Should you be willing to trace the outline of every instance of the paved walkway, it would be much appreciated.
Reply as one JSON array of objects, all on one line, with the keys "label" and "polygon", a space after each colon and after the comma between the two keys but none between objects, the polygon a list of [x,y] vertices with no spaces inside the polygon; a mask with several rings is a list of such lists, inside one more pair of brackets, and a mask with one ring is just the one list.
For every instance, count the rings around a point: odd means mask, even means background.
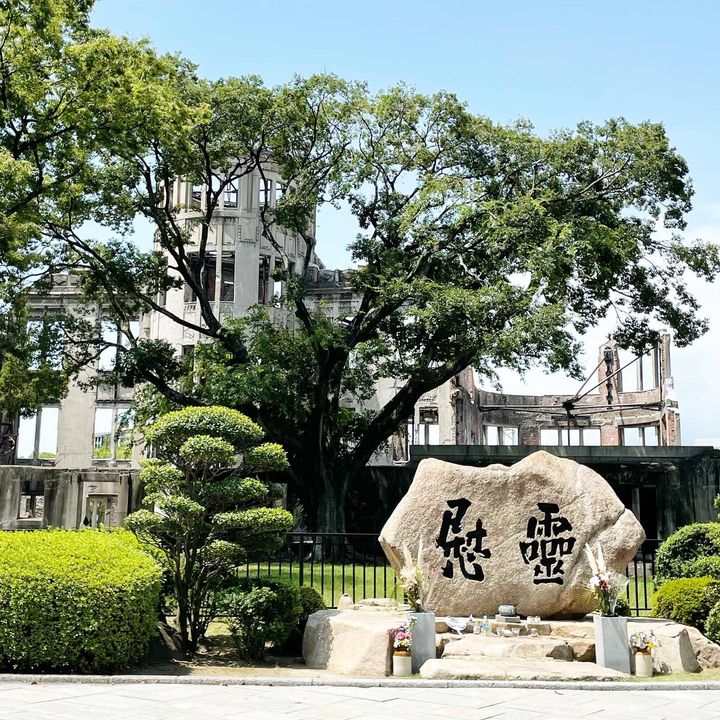
[{"label": "paved walkway", "polygon": [[654,720],[672,719],[705,720],[720,718],[720,690],[626,690],[620,691],[502,688],[375,687],[305,686],[255,686],[46,683],[35,684],[2,682],[0,686],[0,719],[109,720],[220,720],[224,718],[256,720],[347,720],[366,718],[373,720],[450,720],[454,718],[473,720],[540,720],[578,718],[624,720],[650,718]]}]

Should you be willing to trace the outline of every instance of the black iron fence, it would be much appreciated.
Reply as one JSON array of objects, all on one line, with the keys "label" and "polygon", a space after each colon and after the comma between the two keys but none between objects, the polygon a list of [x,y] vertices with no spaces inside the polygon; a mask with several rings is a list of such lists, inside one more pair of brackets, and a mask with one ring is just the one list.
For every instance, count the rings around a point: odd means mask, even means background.
[{"label": "black iron fence", "polygon": [[[389,564],[378,541],[378,535],[373,533],[323,533],[295,532],[288,535],[282,548],[272,557],[259,561],[247,563],[238,570],[243,576],[254,577],[268,576],[282,578],[301,586],[311,586],[322,595],[328,607],[335,607],[341,595],[346,592],[356,601],[365,598],[389,597],[402,600],[402,592],[398,587],[395,572]],[[656,541],[648,541],[627,568],[628,584],[625,595],[632,615],[649,615],[654,587],[655,555]]]}]

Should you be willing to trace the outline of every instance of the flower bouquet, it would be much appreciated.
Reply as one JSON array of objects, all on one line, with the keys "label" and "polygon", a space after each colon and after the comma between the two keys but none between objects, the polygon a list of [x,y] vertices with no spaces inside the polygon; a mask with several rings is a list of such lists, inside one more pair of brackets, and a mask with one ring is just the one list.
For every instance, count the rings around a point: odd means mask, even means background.
[{"label": "flower bouquet", "polygon": [[585,550],[592,572],[588,582],[588,587],[595,597],[597,610],[603,615],[615,615],[615,608],[618,597],[630,581],[626,576],[613,570],[607,569],[600,545],[597,545],[597,558],[589,545],[585,544]]},{"label": "flower bouquet", "polygon": [[630,635],[629,639],[630,647],[633,653],[649,654],[653,649],[659,645],[658,641],[652,632],[638,631]]},{"label": "flower bouquet", "polygon": [[399,582],[413,611],[422,613],[426,608],[426,604],[439,574],[439,569],[426,567],[423,563],[423,548],[421,540],[418,549],[417,558],[414,562],[407,545],[403,545],[403,564],[399,572]]},{"label": "flower bouquet", "polygon": [[400,626],[388,629],[387,633],[392,640],[394,652],[409,653],[412,645],[412,636],[411,629],[405,624],[400,625]]}]

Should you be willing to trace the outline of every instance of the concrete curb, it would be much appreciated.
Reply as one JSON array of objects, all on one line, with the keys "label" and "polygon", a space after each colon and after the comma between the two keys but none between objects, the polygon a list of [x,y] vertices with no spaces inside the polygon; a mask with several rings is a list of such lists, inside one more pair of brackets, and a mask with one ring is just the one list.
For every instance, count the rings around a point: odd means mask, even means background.
[{"label": "concrete curb", "polygon": [[354,687],[364,688],[379,687],[402,688],[484,688],[625,691],[682,690],[720,690],[720,681],[649,682],[601,681],[522,681],[498,680],[439,680],[376,678],[319,678],[315,677],[295,678],[264,676],[220,676],[126,675],[78,675],[0,674],[0,683],[39,684],[106,684],[111,685],[160,684],[228,686]]}]

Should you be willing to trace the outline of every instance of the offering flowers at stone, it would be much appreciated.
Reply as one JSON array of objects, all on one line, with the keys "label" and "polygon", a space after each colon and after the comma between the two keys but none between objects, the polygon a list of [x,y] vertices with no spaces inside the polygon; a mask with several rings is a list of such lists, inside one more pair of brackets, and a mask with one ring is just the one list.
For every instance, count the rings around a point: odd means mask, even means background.
[{"label": "offering flowers at stone", "polygon": [[412,643],[412,634],[410,628],[404,624],[397,627],[391,628],[387,631],[392,640],[394,650],[410,651]]},{"label": "offering flowers at stone", "polygon": [[655,636],[652,632],[638,631],[630,635],[630,648],[635,653],[650,653],[655,647],[660,646]]},{"label": "offering flowers at stone", "polygon": [[618,597],[621,591],[625,589],[629,581],[627,577],[615,571],[607,569],[601,547],[598,542],[596,548],[597,558],[588,544],[585,545],[585,552],[592,571],[588,583],[588,587],[595,597],[598,611],[604,615],[614,615]]},{"label": "offering flowers at stone", "polygon": [[405,543],[402,548],[403,564],[399,572],[399,584],[402,588],[414,612],[421,612],[426,610],[426,602],[431,593],[439,574],[439,569],[426,567],[423,563],[423,546],[421,541],[418,546],[417,560],[413,561],[412,554]]}]

